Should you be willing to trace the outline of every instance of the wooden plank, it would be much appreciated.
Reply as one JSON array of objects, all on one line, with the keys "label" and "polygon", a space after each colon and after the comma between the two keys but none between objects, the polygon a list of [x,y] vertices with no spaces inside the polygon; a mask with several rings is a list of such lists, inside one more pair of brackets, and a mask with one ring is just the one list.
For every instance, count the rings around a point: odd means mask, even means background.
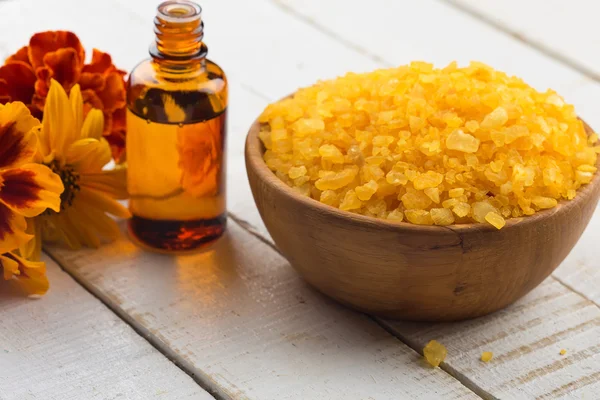
[{"label": "wooden plank", "polygon": [[147,333],[148,339],[159,348],[171,352],[185,369],[225,398],[244,399],[295,399],[318,398],[342,399],[455,398],[478,398],[473,393],[441,370],[424,367],[419,355],[392,336],[368,317],[351,311],[330,301],[306,286],[279,254],[230,221],[228,234],[208,251],[195,255],[175,257],[152,254],[138,249],[126,239],[98,250],[71,251],[52,249],[52,253],[67,270],[95,292],[101,292],[112,309],[127,316],[128,322]]},{"label": "wooden plank", "polygon": [[50,400],[111,399],[121,398],[145,400],[150,399],[213,399],[209,394],[96,299],[81,287],[52,261],[45,257],[51,284],[51,290],[41,299],[27,299],[6,281],[0,280],[0,399],[7,400],[45,399]]},{"label": "wooden plank", "polygon": [[[600,309],[592,302],[569,290],[553,278],[549,278],[543,284],[517,303],[504,310],[489,316],[459,323],[433,324],[382,321],[414,348],[422,348],[429,340],[436,339],[447,347],[448,353],[444,368],[462,379],[467,379],[484,391],[484,396],[505,399],[530,398],[592,398],[600,392]],[[487,364],[479,359],[484,351],[494,352],[494,358]],[[561,348],[568,352],[564,355],[560,355]]]},{"label": "wooden plank", "polygon": [[560,0],[532,0],[524,1],[514,0],[492,1],[464,0],[446,0],[449,4],[454,4],[477,17],[485,20],[526,43],[566,63],[596,79],[600,79],[600,56],[593,50],[600,46],[600,34],[597,30],[592,28],[597,25],[597,16],[600,12],[600,5],[597,1],[589,0],[564,1]]}]

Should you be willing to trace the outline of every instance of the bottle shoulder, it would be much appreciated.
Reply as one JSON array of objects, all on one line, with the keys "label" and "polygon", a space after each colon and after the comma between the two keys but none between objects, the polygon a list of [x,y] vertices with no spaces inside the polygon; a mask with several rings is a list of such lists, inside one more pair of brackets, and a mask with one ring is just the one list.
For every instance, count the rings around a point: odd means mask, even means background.
[{"label": "bottle shoulder", "polygon": [[210,60],[206,59],[203,68],[197,69],[192,68],[188,69],[172,69],[166,68],[159,63],[151,59],[146,59],[137,64],[129,74],[128,83],[129,88],[136,86],[143,86],[155,88],[159,88],[165,91],[202,91],[208,93],[220,93],[227,90],[227,79],[225,73],[220,66]]},{"label": "bottle shoulder", "polygon": [[222,68],[216,63],[208,59],[206,61],[207,70],[216,76],[218,76],[221,78],[227,80],[226,75]]},{"label": "bottle shoulder", "polygon": [[171,69],[164,68],[161,64],[149,58],[139,63],[131,72],[128,79],[127,92],[127,101],[131,109],[142,109],[149,104],[159,104],[165,97],[176,99],[182,104],[199,107],[203,104],[210,104],[210,108],[215,112],[222,112],[228,106],[228,93],[227,80],[224,72],[218,65],[211,61],[205,60],[203,68]]}]

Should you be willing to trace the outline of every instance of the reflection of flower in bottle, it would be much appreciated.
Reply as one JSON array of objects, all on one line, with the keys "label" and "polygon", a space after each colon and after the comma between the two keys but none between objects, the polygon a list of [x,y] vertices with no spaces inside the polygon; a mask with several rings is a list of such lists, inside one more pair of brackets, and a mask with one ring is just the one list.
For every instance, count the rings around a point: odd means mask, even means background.
[{"label": "reflection of flower in bottle", "polygon": [[196,124],[184,125],[178,129],[178,138],[179,166],[182,172],[181,183],[184,190],[194,197],[213,196],[218,194],[222,160],[222,140],[223,116]]}]

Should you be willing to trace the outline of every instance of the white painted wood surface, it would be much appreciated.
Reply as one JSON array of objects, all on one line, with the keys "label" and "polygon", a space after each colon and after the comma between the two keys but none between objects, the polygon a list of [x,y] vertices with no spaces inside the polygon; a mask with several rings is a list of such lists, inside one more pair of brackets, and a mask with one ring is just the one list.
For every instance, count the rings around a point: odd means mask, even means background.
[{"label": "white painted wood surface", "polygon": [[46,258],[49,277],[52,283],[52,289],[41,299],[24,299],[19,291],[7,282],[0,280],[0,400],[91,400],[124,399],[133,400],[164,399],[207,400],[213,398],[104,305],[80,286],[51,260]]},{"label": "white painted wood surface", "polygon": [[559,92],[581,78],[580,74],[535,51],[494,28],[460,11],[443,1],[433,0],[371,0],[366,4],[351,4],[343,0],[305,0],[301,2],[292,0],[272,0],[302,20],[342,42],[354,47],[364,54],[381,61],[382,65],[400,65],[415,60],[421,60],[444,66],[455,60],[462,64],[474,60],[484,62],[508,73],[517,75],[539,89],[554,88]]},{"label": "white painted wood surface", "polygon": [[[141,253],[126,241],[95,252],[57,252],[67,269],[160,349],[224,398],[428,398],[473,397],[471,393],[442,371],[425,369],[418,356],[368,318],[341,308],[305,287],[282,259],[273,250],[233,224],[230,235],[207,254],[176,259]],[[374,0],[366,2],[334,0],[273,0],[241,1],[206,0],[202,2],[209,56],[227,70],[230,82],[228,195],[229,209],[245,228],[268,242],[269,238],[254,206],[245,176],[243,142],[247,128],[265,105],[307,84],[351,71],[362,71],[423,59],[442,66],[455,59],[464,64],[474,58],[521,77],[541,90],[551,87],[563,94],[592,126],[600,127],[599,113],[600,85],[582,72],[598,67],[595,42],[580,31],[591,24],[561,26],[552,35],[563,30],[573,37],[571,52],[564,49],[569,40],[553,39],[546,31],[551,25],[542,18],[523,18],[497,12],[526,36],[539,31],[542,42],[581,68],[573,69],[485,22],[456,8],[451,1]],[[598,318],[600,270],[595,243],[600,231],[600,216],[598,212],[577,247],[550,279],[515,306],[492,316],[460,324],[436,325],[388,323],[388,329],[418,351],[428,338],[437,338],[449,347],[449,357],[444,369],[483,397],[521,398],[569,396],[573,398],[595,398],[600,377]],[[78,33],[89,53],[94,46],[110,52],[119,66],[128,70],[147,55],[156,0],[57,0],[0,0],[0,57],[9,54],[25,43],[33,32],[48,29],[69,29]],[[582,10],[589,11],[583,18],[591,18],[590,1],[568,2],[574,6],[556,13],[559,1],[518,2],[520,12],[533,12],[534,4],[551,10],[550,20],[579,21]],[[482,10],[497,10],[517,2],[456,0]],[[479,363],[480,350],[493,350],[497,358],[488,364]],[[564,346],[568,355],[559,356],[554,346]]]},{"label": "white painted wood surface", "polygon": [[600,48],[600,32],[596,28],[600,11],[600,3],[595,0],[574,0],[570,1],[558,0],[504,0],[500,1],[488,0],[445,0],[461,7],[466,11],[481,18],[523,41],[591,75],[596,79],[600,79],[600,55],[594,49]]},{"label": "white painted wood surface", "polygon": [[124,315],[132,325],[145,332],[145,337],[165,352],[171,353],[188,372],[195,375],[221,397],[236,399],[387,399],[478,398],[443,370],[424,367],[418,354],[395,338],[368,317],[351,311],[330,301],[307,286],[277,252],[231,222],[226,236],[209,251],[191,256],[159,256],[139,250],[125,238],[101,251],[86,250],[77,252],[53,249],[52,254],[72,274],[83,281],[113,309]]}]

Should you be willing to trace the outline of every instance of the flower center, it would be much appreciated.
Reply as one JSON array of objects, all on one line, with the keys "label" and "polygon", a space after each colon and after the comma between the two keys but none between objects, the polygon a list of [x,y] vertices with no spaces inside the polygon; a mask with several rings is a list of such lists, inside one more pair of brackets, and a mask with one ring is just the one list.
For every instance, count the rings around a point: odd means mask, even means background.
[{"label": "flower center", "polygon": [[[80,191],[80,187],[78,183],[80,179],[80,177],[73,167],[66,165],[62,166],[55,160],[47,165],[53,172],[60,176],[61,179],[64,186],[64,192],[60,195],[61,203],[61,211],[72,205],[78,191]],[[48,209],[45,213],[49,214],[56,213],[52,210]]]}]

